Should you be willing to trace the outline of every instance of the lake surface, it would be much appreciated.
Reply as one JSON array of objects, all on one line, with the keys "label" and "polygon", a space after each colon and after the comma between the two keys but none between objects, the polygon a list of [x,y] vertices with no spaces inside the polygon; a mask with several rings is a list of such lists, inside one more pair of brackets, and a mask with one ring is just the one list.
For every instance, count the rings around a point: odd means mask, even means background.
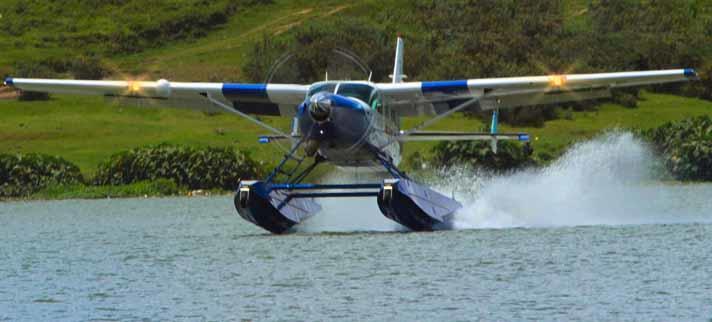
[{"label": "lake surface", "polygon": [[[559,218],[559,211],[546,222],[535,206],[537,220],[516,223],[525,227],[508,227],[500,221],[487,228],[491,220],[472,213],[461,218],[478,228],[428,233],[404,233],[370,209],[348,207],[350,211],[334,211],[300,229],[304,232],[282,236],[269,235],[238,217],[229,197],[30,202],[0,203],[0,321],[240,321],[244,320],[355,321],[586,320],[686,320],[709,321],[712,317],[712,199],[712,185],[696,185],[665,188],[666,206],[646,219],[640,214],[619,224],[580,226]],[[353,231],[358,229],[392,231],[321,233],[330,230]],[[359,214],[370,219],[358,223]]]}]

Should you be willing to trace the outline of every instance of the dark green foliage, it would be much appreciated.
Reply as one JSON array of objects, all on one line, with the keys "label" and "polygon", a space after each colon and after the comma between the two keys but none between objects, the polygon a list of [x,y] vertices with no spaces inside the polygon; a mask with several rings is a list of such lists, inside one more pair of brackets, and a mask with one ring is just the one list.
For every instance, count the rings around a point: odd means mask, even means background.
[{"label": "dark green foliage", "polygon": [[[357,58],[362,60],[366,67],[373,68],[373,80],[385,80],[392,66],[392,44],[393,37],[361,19],[348,17],[343,19],[311,22],[303,28],[297,28],[278,37],[265,37],[254,45],[251,52],[243,66],[243,71],[249,81],[261,82],[272,73],[272,82],[284,82],[307,83],[323,80],[328,69],[330,79],[356,79],[363,80],[368,77],[368,71],[364,71],[338,51],[344,52],[348,55],[355,53]],[[286,61],[278,68],[275,63]]]},{"label": "dark green foliage", "polygon": [[27,196],[44,188],[52,184],[74,184],[81,183],[83,180],[78,167],[61,158],[39,154],[30,154],[18,155],[0,154],[0,197],[14,197]]},{"label": "dark green foliage", "polygon": [[673,123],[669,122],[657,128],[645,132],[645,136],[652,141],[655,147],[664,159],[666,165],[674,176],[678,179],[695,181],[712,180],[712,118],[708,116],[701,116]]},{"label": "dark green foliage", "polygon": [[49,98],[49,94],[44,92],[22,91],[19,92],[18,100],[25,101],[35,101],[48,100]]},{"label": "dark green foliage", "polygon": [[[112,55],[118,53],[131,53],[158,46],[177,39],[189,39],[203,36],[213,28],[224,23],[240,9],[272,1],[270,0],[251,0],[243,1],[221,0],[156,0],[152,1],[130,0],[102,0],[98,1],[76,0],[55,1],[35,0],[7,0],[0,3],[3,26],[1,32],[20,40],[15,46],[31,46],[39,48],[66,47],[77,48],[85,52],[96,52]],[[52,33],[47,31],[61,31]]]},{"label": "dark green foliage", "polygon": [[691,97],[696,97],[708,100],[712,100],[712,60],[710,60],[701,67],[697,69],[698,75],[701,80],[689,83],[688,83],[681,86],[680,93],[683,95]]},{"label": "dark green foliage", "polygon": [[534,165],[535,163],[531,156],[533,152],[529,146],[523,146],[520,144],[507,141],[500,141],[498,144],[498,150],[496,154],[491,149],[490,142],[484,141],[456,141],[450,142],[444,141],[435,146],[433,150],[434,160],[435,165],[439,167],[446,167],[456,165],[468,165],[476,168],[481,167],[489,170],[500,171],[506,171],[530,165]]},{"label": "dark green foliage", "polygon": [[561,37],[563,33],[563,1],[493,1],[415,1],[414,6],[415,14],[409,19],[411,23],[423,26],[430,53],[423,58],[428,64],[419,63],[414,75],[420,79],[441,79],[483,77],[496,77],[543,73],[545,68],[555,71],[566,67],[554,58],[559,55],[550,55],[548,46],[552,39]]},{"label": "dark green foliage", "polygon": [[100,59],[95,56],[80,56],[70,61],[69,66],[69,71],[75,79],[94,80],[100,80],[109,74],[108,70],[105,69]]},{"label": "dark green foliage", "polygon": [[[704,82],[655,86],[653,90],[707,98],[712,98],[712,86],[709,82],[712,59],[712,7],[709,1],[644,1],[632,0],[612,1],[596,0],[588,2],[556,0],[549,1],[479,0],[447,1],[417,0],[406,3],[400,2],[362,5],[357,19],[347,14],[340,19],[308,21],[286,33],[256,42],[243,67],[250,81],[263,81],[274,61],[286,52],[295,52],[298,57],[289,63],[300,66],[294,81],[310,82],[323,79],[327,48],[338,47],[347,49],[359,55],[374,70],[373,81],[387,81],[392,66],[395,31],[405,31],[406,52],[404,69],[411,81],[535,75],[558,73],[578,73],[697,67]],[[556,118],[555,106],[547,107],[524,107],[502,112],[501,121],[516,125],[542,125],[544,121]],[[637,92],[617,92],[612,101],[632,108],[637,106]],[[575,110],[590,109],[590,105],[572,104]],[[572,13],[571,7],[582,7]]]},{"label": "dark green foliage", "polygon": [[[87,56],[81,55],[81,56],[69,58],[54,58],[42,60],[29,60],[20,62],[16,64],[14,77],[39,78],[55,78],[62,77],[68,74],[77,79],[101,79],[110,73],[104,68],[103,64],[99,58],[95,56]],[[22,91],[19,97],[20,100],[28,101],[37,100],[45,100],[49,99],[48,93],[26,91]]]},{"label": "dark green foliage", "polygon": [[620,89],[612,90],[612,100],[616,103],[628,108],[637,108],[637,103],[639,96],[639,90],[634,88],[629,88],[627,89]]},{"label": "dark green foliage", "polygon": [[117,185],[128,184],[146,180],[153,180],[161,178],[174,180],[178,185],[187,187],[191,189],[216,189],[235,190],[240,180],[246,178],[255,178],[260,172],[258,164],[243,152],[237,152],[231,148],[214,148],[210,147],[196,148],[163,144],[161,145],[135,149],[114,155],[107,161],[100,165],[93,182],[98,185]]}]

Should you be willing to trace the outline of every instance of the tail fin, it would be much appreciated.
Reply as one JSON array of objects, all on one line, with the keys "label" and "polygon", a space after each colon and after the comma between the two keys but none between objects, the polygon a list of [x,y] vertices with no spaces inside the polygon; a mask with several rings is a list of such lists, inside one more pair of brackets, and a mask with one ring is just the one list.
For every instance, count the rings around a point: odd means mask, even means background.
[{"label": "tail fin", "polygon": [[392,83],[400,83],[407,76],[403,74],[403,59],[404,43],[402,37],[398,34],[397,43],[395,57],[393,73],[391,76],[392,80]]}]

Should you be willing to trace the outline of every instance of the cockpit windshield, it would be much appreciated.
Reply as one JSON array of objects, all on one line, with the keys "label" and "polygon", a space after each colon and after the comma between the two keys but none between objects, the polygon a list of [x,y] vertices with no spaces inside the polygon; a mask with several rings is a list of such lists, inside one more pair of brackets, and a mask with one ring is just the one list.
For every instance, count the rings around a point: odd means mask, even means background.
[{"label": "cockpit windshield", "polygon": [[356,98],[364,102],[368,103],[374,90],[372,86],[365,84],[341,83],[336,94],[343,96],[352,97]]},{"label": "cockpit windshield", "polygon": [[309,98],[310,97],[315,94],[321,92],[326,92],[333,93],[335,89],[337,84],[335,83],[323,83],[312,87],[308,93]]}]

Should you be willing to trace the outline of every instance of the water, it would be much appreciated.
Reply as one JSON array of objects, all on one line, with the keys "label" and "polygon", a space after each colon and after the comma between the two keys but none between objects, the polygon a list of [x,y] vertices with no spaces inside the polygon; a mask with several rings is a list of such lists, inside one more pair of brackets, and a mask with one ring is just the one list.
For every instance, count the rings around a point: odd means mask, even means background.
[{"label": "water", "polygon": [[303,225],[298,233],[284,236],[271,236],[238,218],[229,197],[101,200],[85,201],[18,202],[0,203],[0,321],[189,321],[294,320],[301,321],[364,320],[387,321],[556,320],[710,320],[712,316],[712,224],[712,184],[682,185],[656,182],[660,174],[646,148],[628,134],[613,134],[580,145],[548,169],[473,179],[470,172],[456,173],[441,183],[440,190],[457,186],[456,195],[467,205],[457,216],[457,230],[428,233],[402,233],[400,227],[382,218],[370,202],[335,202],[326,205],[328,212]]}]

